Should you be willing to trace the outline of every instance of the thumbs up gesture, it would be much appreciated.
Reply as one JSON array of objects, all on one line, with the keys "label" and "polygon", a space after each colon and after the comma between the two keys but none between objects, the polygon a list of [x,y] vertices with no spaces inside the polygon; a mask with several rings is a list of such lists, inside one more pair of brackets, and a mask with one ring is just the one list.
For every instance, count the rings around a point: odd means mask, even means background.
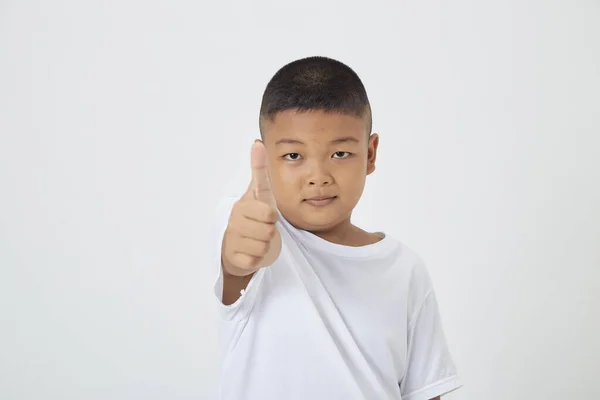
[{"label": "thumbs up gesture", "polygon": [[279,216],[277,211],[275,198],[272,191],[268,171],[268,162],[266,150],[262,142],[258,141],[252,145],[251,156],[252,179],[247,191],[233,207],[223,239],[222,254],[223,269],[231,275],[240,276],[247,276],[261,268],[272,264],[277,258],[281,250],[281,237],[276,226]]},{"label": "thumbs up gesture", "polygon": [[277,216],[275,197],[272,192],[268,169],[268,162],[266,150],[263,143],[258,141],[253,144],[251,151],[251,158],[252,180],[249,189],[246,195],[260,202],[271,206]]}]

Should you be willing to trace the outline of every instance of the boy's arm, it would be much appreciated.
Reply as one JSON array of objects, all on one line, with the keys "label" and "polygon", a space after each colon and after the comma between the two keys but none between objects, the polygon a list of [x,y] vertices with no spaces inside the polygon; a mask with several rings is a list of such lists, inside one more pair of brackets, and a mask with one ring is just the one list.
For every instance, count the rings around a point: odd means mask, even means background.
[{"label": "boy's arm", "polygon": [[223,286],[222,303],[227,306],[234,304],[241,296],[242,291],[245,290],[252,277],[254,273],[250,275],[244,276],[238,276],[232,275],[226,272],[225,268],[223,266]]},{"label": "boy's arm", "polygon": [[401,393],[403,397],[418,399],[438,399],[462,386],[443,330],[441,317],[434,289],[426,267],[421,258],[417,257],[410,278],[408,324],[407,368],[400,382]]},{"label": "boy's arm", "polygon": [[222,302],[226,305],[230,305],[236,302],[241,296],[241,292],[246,289],[253,276],[259,269],[274,264],[281,251],[281,237],[276,225],[279,217],[274,196],[272,192],[268,174],[266,150],[262,142],[258,141],[253,144],[251,156],[252,180],[246,192],[238,202],[234,205],[222,240],[221,253],[221,267],[223,271],[223,289]]}]

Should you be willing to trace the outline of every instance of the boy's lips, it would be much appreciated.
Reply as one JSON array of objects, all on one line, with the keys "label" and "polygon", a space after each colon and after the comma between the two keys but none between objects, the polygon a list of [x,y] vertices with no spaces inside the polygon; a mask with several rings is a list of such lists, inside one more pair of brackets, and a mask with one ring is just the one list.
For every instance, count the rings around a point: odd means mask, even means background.
[{"label": "boy's lips", "polygon": [[317,197],[313,197],[305,199],[304,201],[312,205],[317,206],[323,206],[328,204],[335,200],[338,196],[315,196]]}]

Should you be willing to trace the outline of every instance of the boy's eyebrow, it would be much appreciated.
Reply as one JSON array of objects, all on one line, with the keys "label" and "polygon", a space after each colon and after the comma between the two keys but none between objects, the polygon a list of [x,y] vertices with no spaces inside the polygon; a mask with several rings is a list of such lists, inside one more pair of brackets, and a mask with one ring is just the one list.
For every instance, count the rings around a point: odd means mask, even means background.
[{"label": "boy's eyebrow", "polygon": [[359,143],[359,140],[351,136],[345,136],[347,137],[343,137],[335,139],[331,141],[332,144],[336,143],[353,142]]},{"label": "boy's eyebrow", "polygon": [[[334,144],[348,142],[354,142],[358,143],[360,141],[354,137],[348,136],[347,137],[343,137],[334,139],[329,143]],[[295,139],[283,138],[274,143],[277,145],[280,144],[304,144],[303,142]]]},{"label": "boy's eyebrow", "polygon": [[275,143],[276,145],[281,144],[304,144],[304,143],[298,140],[285,138],[282,138]]}]

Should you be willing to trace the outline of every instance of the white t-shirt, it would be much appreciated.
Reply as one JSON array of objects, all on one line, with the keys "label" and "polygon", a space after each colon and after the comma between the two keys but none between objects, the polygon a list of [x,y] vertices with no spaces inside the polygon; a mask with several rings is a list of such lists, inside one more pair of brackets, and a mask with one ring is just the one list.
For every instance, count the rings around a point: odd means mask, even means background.
[{"label": "white t-shirt", "polygon": [[221,366],[219,398],[223,400],[427,400],[461,387],[444,335],[434,291],[425,266],[416,253],[387,234],[376,244],[359,247],[352,247],[331,243],[309,232],[295,228],[281,216],[278,226],[282,239],[282,252],[274,264],[259,270],[234,304],[226,306],[221,303],[223,283],[220,256],[222,239],[235,198],[222,202],[216,213],[214,266],[218,277],[214,288],[219,308]]}]

